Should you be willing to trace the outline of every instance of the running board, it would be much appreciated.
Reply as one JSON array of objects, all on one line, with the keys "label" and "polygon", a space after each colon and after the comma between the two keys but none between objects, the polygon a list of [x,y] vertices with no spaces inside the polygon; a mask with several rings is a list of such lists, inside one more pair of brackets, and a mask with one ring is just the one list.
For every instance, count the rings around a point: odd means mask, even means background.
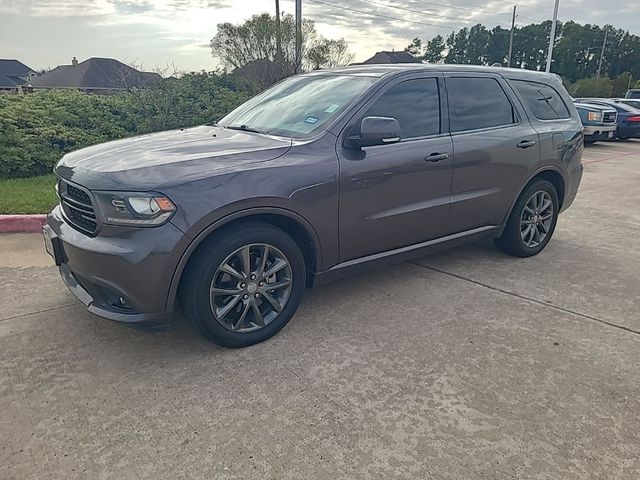
[{"label": "running board", "polygon": [[502,227],[498,226],[485,226],[416,244],[362,257],[337,264],[329,270],[315,274],[313,284],[315,286],[355,274],[365,272],[373,269],[398,263],[468,243],[488,238],[494,238],[500,234]]}]

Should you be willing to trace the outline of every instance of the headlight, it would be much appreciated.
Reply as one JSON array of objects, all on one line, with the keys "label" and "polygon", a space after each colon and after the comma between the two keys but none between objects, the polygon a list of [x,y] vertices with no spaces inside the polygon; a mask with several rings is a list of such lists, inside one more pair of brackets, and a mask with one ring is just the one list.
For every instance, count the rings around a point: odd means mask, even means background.
[{"label": "headlight", "polygon": [[119,192],[94,192],[101,211],[103,222],[110,225],[129,226],[157,226],[166,223],[176,210],[175,205],[166,196],[157,193]]},{"label": "headlight", "polygon": [[600,121],[601,117],[601,113],[599,112],[588,112],[588,120],[591,121]]}]

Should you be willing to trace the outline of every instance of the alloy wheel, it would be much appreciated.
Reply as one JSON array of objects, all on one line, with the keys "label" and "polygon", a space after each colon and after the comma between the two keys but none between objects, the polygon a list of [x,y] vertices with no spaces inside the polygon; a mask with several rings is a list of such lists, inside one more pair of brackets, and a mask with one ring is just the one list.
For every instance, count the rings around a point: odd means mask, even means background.
[{"label": "alloy wheel", "polygon": [[520,227],[520,232],[523,243],[530,248],[534,248],[540,245],[548,235],[553,224],[554,208],[553,201],[550,195],[545,191],[537,191],[528,200],[521,214]]},{"label": "alloy wheel", "polygon": [[272,322],[284,308],[290,296],[292,287],[292,268],[285,255],[277,248],[268,244],[249,244],[239,248],[229,255],[216,270],[210,286],[210,304],[214,317],[223,327],[234,332],[247,333],[263,328]]}]

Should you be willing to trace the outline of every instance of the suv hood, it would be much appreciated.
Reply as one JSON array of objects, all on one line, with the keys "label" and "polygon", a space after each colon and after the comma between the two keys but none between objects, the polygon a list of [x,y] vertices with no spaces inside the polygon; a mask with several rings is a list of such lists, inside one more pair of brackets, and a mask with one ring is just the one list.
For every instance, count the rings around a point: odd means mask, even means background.
[{"label": "suv hood", "polygon": [[240,169],[245,165],[274,159],[286,153],[291,146],[291,139],[227,129],[216,126],[201,126],[192,128],[160,132],[113,141],[78,150],[65,155],[55,167],[55,172],[62,177],[92,189],[121,190],[148,190],[195,180],[217,174],[231,173]]}]

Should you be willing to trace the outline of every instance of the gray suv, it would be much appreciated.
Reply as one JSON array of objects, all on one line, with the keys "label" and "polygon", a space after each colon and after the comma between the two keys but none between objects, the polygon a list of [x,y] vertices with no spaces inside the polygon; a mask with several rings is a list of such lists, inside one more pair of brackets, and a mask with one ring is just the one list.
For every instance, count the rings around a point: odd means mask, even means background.
[{"label": "gray suv", "polygon": [[55,166],[60,200],[44,228],[45,243],[69,288],[94,314],[147,329],[166,328],[177,304],[207,338],[223,346],[240,347],[263,341],[281,330],[297,310],[304,289],[344,275],[483,238],[494,238],[499,249],[522,258],[540,253],[551,239],[559,213],[573,203],[582,175],[583,134],[579,117],[558,76],[524,70],[442,65],[366,65],[319,71],[288,78],[232,111],[215,124],[146,135],[102,144],[68,154]]}]

